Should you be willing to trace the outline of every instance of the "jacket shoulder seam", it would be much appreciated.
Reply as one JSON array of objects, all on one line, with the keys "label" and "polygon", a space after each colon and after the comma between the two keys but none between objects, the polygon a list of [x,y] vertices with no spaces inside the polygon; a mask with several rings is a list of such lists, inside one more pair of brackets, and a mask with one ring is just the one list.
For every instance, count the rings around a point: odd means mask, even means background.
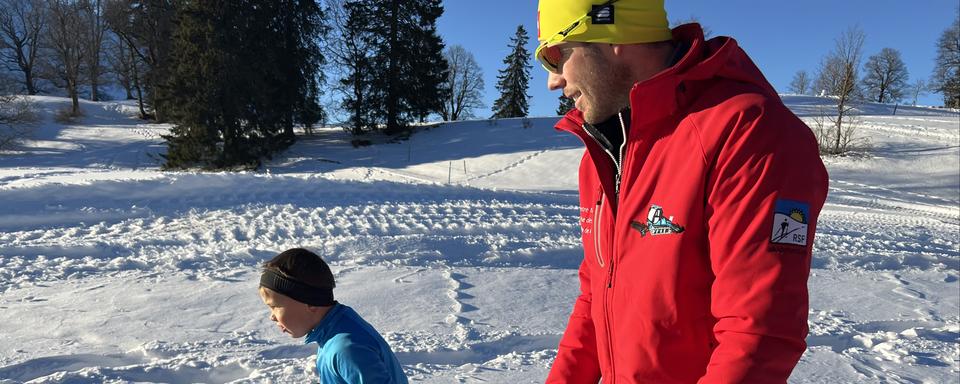
[{"label": "jacket shoulder seam", "polygon": [[703,136],[701,133],[700,128],[695,119],[696,115],[691,115],[689,119],[689,123],[693,126],[693,133],[697,136],[697,140],[699,152],[701,156],[701,160],[703,161],[704,165],[709,165],[706,154],[706,152],[703,141]]}]

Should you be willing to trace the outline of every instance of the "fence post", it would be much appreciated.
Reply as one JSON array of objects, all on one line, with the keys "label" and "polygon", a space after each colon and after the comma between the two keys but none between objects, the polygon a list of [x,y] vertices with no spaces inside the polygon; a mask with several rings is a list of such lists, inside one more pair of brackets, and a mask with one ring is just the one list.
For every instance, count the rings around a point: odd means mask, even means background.
[{"label": "fence post", "polygon": [[448,175],[448,184],[451,184],[452,182],[452,161],[449,162]]}]

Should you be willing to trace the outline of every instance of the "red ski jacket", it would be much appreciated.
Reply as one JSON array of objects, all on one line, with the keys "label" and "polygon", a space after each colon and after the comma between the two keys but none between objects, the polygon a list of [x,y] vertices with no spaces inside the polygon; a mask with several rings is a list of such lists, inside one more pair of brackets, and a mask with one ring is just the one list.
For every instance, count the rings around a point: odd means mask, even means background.
[{"label": "red ski jacket", "polygon": [[816,219],[827,195],[828,179],[813,132],[786,107],[752,61],[731,37],[718,37],[705,42],[699,25],[690,24],[674,29],[674,38],[689,45],[689,50],[676,65],[633,87],[630,94],[630,125],[621,153],[621,168],[584,126],[581,113],[573,109],[556,126],[579,136],[587,146],[579,170],[580,215],[584,258],[579,268],[580,291],[546,383],[597,383],[601,377],[604,384],[649,383],[785,383],[806,347],[808,304],[807,284]]}]

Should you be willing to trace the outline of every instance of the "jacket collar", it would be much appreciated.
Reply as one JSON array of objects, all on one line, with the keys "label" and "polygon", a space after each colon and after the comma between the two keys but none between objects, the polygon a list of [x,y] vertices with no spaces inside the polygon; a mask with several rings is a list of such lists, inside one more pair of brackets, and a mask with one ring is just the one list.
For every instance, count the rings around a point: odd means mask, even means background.
[{"label": "jacket collar", "polygon": [[[645,127],[654,122],[673,116],[690,105],[709,84],[708,80],[719,77],[757,85],[766,93],[776,96],[776,92],[755,65],[742,50],[734,39],[729,37],[717,37],[705,42],[702,29],[699,24],[692,23],[679,26],[673,30],[674,40],[683,43],[689,47],[686,53],[680,61],[650,78],[634,85],[630,93],[631,119],[632,127]],[[556,129],[571,132],[586,140],[582,128],[584,120],[580,110],[573,109],[557,124]],[[630,129],[630,137],[652,134],[641,129]]]},{"label": "jacket collar", "polygon": [[322,346],[335,334],[334,330],[336,325],[346,312],[346,306],[336,303],[326,314],[318,325],[311,330],[307,335],[304,341],[305,344],[315,342]]}]

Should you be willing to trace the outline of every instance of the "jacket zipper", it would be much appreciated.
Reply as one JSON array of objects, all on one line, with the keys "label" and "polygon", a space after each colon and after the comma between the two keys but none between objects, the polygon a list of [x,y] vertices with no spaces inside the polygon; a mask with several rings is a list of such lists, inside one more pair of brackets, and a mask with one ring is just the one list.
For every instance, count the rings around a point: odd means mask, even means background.
[{"label": "jacket zipper", "polygon": [[[613,333],[611,323],[611,310],[609,306],[613,293],[612,287],[614,276],[614,271],[616,248],[615,250],[616,242],[613,243],[611,258],[609,265],[607,283],[607,291],[604,296],[605,304],[605,309],[607,340],[611,374],[610,384],[616,383],[616,371],[613,346]],[[615,162],[617,168],[615,189],[618,206],[620,201],[620,190],[622,175],[624,151],[627,143],[627,129],[624,122],[622,112],[618,112],[618,118],[620,122],[623,138],[621,145],[618,152],[618,161]]]},{"label": "jacket zipper", "polygon": [[[604,306],[604,318],[607,341],[607,351],[611,369],[611,376],[610,384],[614,383],[616,379],[613,349],[610,310],[609,304],[612,293],[612,288],[615,258],[611,257],[608,268],[607,285],[608,290],[604,294],[603,302]],[[627,140],[627,135],[625,123],[621,112],[617,114],[620,122],[623,136],[623,140],[616,157],[611,151],[603,149],[613,161],[616,167],[615,188],[615,197],[619,203],[622,168],[621,160],[622,161]],[[602,190],[599,203],[600,213],[596,217],[595,223],[596,223],[594,236],[595,250],[600,267],[604,267],[601,251],[600,240],[602,236],[600,232],[602,216],[603,200]],[[598,139],[585,127],[583,127],[584,132],[594,140],[602,148],[604,148]]]},{"label": "jacket zipper", "polygon": [[619,157],[619,161],[616,162],[617,166],[616,188],[615,189],[616,193],[616,197],[619,203],[619,195],[622,176],[622,165],[624,154],[625,147],[627,143],[627,131],[623,117],[622,112],[618,112],[618,117],[621,125],[622,135],[623,139],[618,153]]},{"label": "jacket zipper", "polygon": [[596,205],[594,215],[594,235],[595,255],[598,263],[601,267],[605,266],[604,260],[602,256],[602,248],[600,244],[601,236],[599,236],[601,229],[601,224],[603,204],[603,194],[601,190],[600,197]]},{"label": "jacket zipper", "polygon": [[[595,137],[585,125],[588,123],[584,123],[584,125],[582,128],[584,132],[598,144],[603,151],[605,153],[609,156],[614,163],[616,168],[615,189],[616,194],[618,199],[619,193],[619,188],[621,171],[621,167],[617,157],[611,151],[607,150],[597,137]],[[622,125],[622,116],[621,119],[621,127]],[[621,151],[623,147],[621,144]]]}]

